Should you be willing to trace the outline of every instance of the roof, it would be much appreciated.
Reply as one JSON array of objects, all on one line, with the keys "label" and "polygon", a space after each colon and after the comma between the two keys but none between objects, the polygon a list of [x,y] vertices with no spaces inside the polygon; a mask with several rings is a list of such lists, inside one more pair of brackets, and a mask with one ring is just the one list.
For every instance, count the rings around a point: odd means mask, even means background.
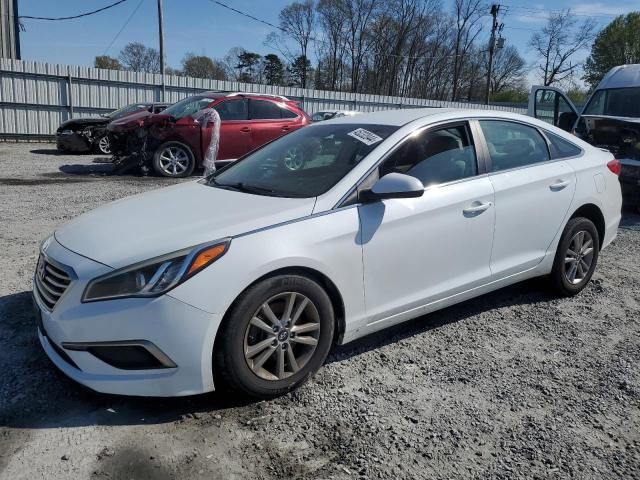
[{"label": "roof", "polygon": [[432,115],[445,113],[451,111],[456,111],[456,109],[444,108],[421,108],[419,109],[411,109],[389,110],[370,112],[364,112],[355,119],[354,117],[340,117],[335,119],[327,120],[333,123],[353,123],[391,125],[402,126],[414,120]]},{"label": "roof", "polygon": [[640,64],[629,64],[615,67],[609,71],[601,81],[596,88],[596,90],[601,89],[635,87],[640,87]]}]

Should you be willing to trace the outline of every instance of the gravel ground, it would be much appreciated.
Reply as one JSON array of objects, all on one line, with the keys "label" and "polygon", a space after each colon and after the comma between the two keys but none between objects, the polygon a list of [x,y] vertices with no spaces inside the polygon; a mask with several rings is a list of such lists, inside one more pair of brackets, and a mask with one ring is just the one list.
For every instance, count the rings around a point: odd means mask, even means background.
[{"label": "gravel ground", "polygon": [[64,377],[47,359],[37,340],[30,300],[30,281],[40,241],[59,224],[105,202],[172,183],[163,179],[104,175],[109,168],[91,155],[74,156],[58,155],[50,144],[0,144],[0,240],[4,251],[0,263],[0,479],[65,478],[84,479],[279,478],[640,478],[640,217],[627,212],[615,243],[603,253],[593,281],[577,298],[557,299],[545,289],[544,281],[530,281],[475,299],[335,349],[317,376],[299,391],[270,402],[248,403],[216,393],[189,398],[147,399],[109,396],[90,392]]}]

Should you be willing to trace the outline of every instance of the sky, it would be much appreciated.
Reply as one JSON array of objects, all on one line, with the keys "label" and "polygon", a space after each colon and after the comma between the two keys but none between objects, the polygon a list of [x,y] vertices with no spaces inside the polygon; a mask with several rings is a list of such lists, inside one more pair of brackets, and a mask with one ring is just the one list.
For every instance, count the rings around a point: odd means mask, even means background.
[{"label": "sky", "polygon": [[[54,22],[28,19],[21,20],[26,30],[21,33],[22,59],[53,63],[92,66],[96,55],[108,55],[117,57],[120,50],[129,42],[138,41],[150,46],[158,46],[157,0],[128,0],[122,4],[100,13],[80,19]],[[181,60],[187,52],[221,58],[233,47],[239,46],[264,55],[275,50],[264,45],[264,41],[273,28],[230,11],[208,0],[163,0],[164,8],[165,49],[167,65],[179,69]],[[531,83],[536,83],[535,58],[528,47],[528,42],[532,34],[543,26],[549,11],[570,8],[579,22],[592,17],[601,28],[618,15],[640,9],[640,3],[636,0],[591,1],[587,0],[504,0],[498,19],[505,25],[502,34],[507,44],[516,46],[530,67],[528,78]],[[103,7],[115,0],[19,0],[19,15],[54,17],[72,15]],[[278,13],[292,0],[223,0],[226,4],[273,24],[278,24]],[[483,36],[488,38],[492,18],[487,15],[483,20]],[[589,55],[587,50],[576,56],[577,62]],[[445,9],[452,0],[442,0]]]}]

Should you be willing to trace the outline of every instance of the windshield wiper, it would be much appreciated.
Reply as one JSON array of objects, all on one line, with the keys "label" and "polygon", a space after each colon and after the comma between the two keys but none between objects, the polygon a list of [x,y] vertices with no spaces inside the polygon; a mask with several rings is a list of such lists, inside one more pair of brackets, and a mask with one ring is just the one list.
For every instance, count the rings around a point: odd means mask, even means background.
[{"label": "windshield wiper", "polygon": [[252,193],[260,195],[275,196],[280,197],[285,196],[273,190],[268,188],[247,184],[243,182],[229,183],[231,184],[221,183],[216,181],[213,177],[211,181],[214,185],[223,188],[233,189],[234,190],[247,193]]}]

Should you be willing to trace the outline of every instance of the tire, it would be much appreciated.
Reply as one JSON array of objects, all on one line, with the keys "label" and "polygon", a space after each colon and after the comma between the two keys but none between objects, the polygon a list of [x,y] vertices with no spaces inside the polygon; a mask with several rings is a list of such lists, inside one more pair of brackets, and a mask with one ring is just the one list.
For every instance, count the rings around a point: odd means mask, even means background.
[{"label": "tire", "polygon": [[557,249],[551,276],[552,285],[557,292],[564,296],[572,296],[583,290],[590,280],[596,267],[599,255],[600,239],[595,225],[588,218],[578,217],[570,220],[564,230]]},{"label": "tire", "polygon": [[[331,301],[325,290],[312,279],[298,275],[279,275],[264,280],[249,288],[234,305],[226,318],[216,344],[214,363],[214,372],[220,373],[227,386],[248,396],[265,399],[277,397],[295,389],[304,383],[322,366],[332,345],[334,335],[335,319]],[[275,319],[264,309],[264,305],[268,305]],[[287,317],[294,324],[286,327]],[[289,308],[289,302],[293,297],[294,302]],[[279,319],[283,322],[274,327]],[[288,307],[292,314],[286,314]]]},{"label": "tire", "polygon": [[111,151],[109,137],[108,135],[103,135],[97,139],[97,140],[94,144],[96,153],[107,155],[111,155]]},{"label": "tire", "polygon": [[187,177],[192,174],[195,168],[195,158],[190,148],[184,144],[176,141],[170,141],[164,143],[158,147],[153,156],[153,167],[156,173],[161,176],[173,178],[178,178]]}]

